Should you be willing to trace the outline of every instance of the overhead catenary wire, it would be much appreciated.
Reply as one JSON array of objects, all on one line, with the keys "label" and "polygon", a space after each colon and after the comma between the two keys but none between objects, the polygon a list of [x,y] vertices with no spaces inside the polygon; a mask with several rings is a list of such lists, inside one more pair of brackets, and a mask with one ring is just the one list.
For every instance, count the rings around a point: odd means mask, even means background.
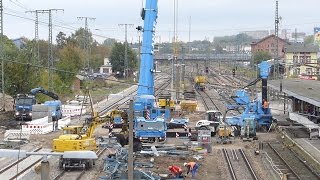
[{"label": "overhead catenary wire", "polygon": [[[17,17],[20,18],[27,20],[32,21],[34,22],[35,20],[31,18],[25,17],[15,14],[4,12],[4,14],[11,16]],[[59,27],[67,30],[71,30],[73,32],[79,29],[80,28],[75,28],[67,27],[62,25],[56,24],[53,23],[53,27],[56,26],[54,27]],[[102,35],[94,33],[91,34],[96,37],[109,38],[109,37]],[[44,25],[48,25],[48,22],[40,21],[39,20],[39,24]]]}]

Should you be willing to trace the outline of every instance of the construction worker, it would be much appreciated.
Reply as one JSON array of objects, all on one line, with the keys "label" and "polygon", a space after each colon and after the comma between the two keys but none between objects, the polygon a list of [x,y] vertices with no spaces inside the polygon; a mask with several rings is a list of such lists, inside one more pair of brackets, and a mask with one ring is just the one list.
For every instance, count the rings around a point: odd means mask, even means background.
[{"label": "construction worker", "polygon": [[169,169],[172,174],[175,178],[183,178],[182,173],[182,169],[178,166],[177,166],[171,165],[173,166],[169,166]]},{"label": "construction worker", "polygon": [[198,163],[194,162],[190,162],[188,163],[184,163],[184,166],[187,167],[188,171],[187,169],[187,175],[191,170],[192,176],[192,178],[194,178],[197,170],[198,169],[200,165]]},{"label": "construction worker", "polygon": [[269,106],[269,104],[267,100],[264,100],[263,102],[263,106],[265,114],[266,114]]}]

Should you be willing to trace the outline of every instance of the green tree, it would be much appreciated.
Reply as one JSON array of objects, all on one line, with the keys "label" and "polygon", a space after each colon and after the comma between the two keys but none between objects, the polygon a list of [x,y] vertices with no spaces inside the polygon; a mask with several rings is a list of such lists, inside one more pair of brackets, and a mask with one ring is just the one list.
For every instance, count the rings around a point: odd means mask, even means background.
[{"label": "green tree", "polygon": [[[125,45],[121,43],[115,43],[113,46],[110,56],[110,63],[112,64],[112,68],[114,72],[115,72],[119,71],[121,74],[122,72],[123,74],[125,65],[124,66],[125,52]],[[128,54],[129,69],[133,71],[136,69],[138,60],[137,61],[137,56],[135,52],[130,48],[128,47]]]},{"label": "green tree", "polygon": [[57,72],[60,77],[61,80],[70,86],[76,74],[83,66],[84,62],[84,54],[82,50],[78,47],[70,45],[66,45],[64,48],[59,50],[58,52],[58,56],[59,60],[56,65],[57,70],[58,69],[62,71],[58,72]]},{"label": "green tree", "polygon": [[261,51],[254,53],[254,58],[253,56],[254,62],[254,64],[258,64],[262,61],[264,60],[268,60],[272,58],[271,54],[269,52],[265,51]]},{"label": "green tree", "polygon": [[103,65],[104,61],[104,58],[109,56],[111,51],[111,47],[107,46],[103,44],[102,45],[96,42],[95,41],[92,45],[91,50],[90,61],[90,65],[92,69],[97,70],[98,70],[101,65]]},{"label": "green tree", "polygon": [[108,39],[104,40],[103,45],[108,46],[113,46],[114,43],[116,43],[116,39],[110,38],[106,38]]},{"label": "green tree", "polygon": [[56,37],[57,47],[58,49],[62,49],[67,43],[67,41],[66,34],[62,32],[59,32],[57,36]]},{"label": "green tree", "polygon": [[89,44],[90,46],[94,41],[93,36],[92,38],[92,34],[89,30],[89,32],[86,32],[84,28],[79,28],[81,29],[76,30],[74,34],[73,32],[69,38],[67,38],[67,43],[70,43],[76,46],[78,46],[82,49],[84,49],[84,48],[86,37],[87,35]]},{"label": "green tree", "polygon": [[223,53],[224,52],[223,48],[219,45],[215,45],[215,51],[218,53]]},{"label": "green tree", "polygon": [[48,67],[48,41],[43,40],[40,40],[38,41],[39,45],[39,51],[40,55],[39,60],[40,58],[40,62],[39,64],[43,66]]},{"label": "green tree", "polygon": [[3,38],[4,44],[5,64],[4,62],[5,69],[4,67],[5,79],[5,92],[10,95],[14,96],[18,93],[24,93],[28,91],[30,87],[38,83],[34,69],[32,65],[34,58],[32,52],[33,45],[32,41],[25,39],[26,43],[22,49],[18,49],[11,40],[10,41],[5,35]]},{"label": "green tree", "polygon": [[305,36],[304,41],[305,44],[313,44],[314,42],[314,35],[307,35],[309,36]]}]

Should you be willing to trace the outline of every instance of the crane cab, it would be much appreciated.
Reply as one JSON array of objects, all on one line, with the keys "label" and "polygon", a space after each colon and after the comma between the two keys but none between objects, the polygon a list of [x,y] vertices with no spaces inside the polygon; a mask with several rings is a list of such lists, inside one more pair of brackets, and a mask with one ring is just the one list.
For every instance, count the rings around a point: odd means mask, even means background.
[{"label": "crane cab", "polygon": [[221,112],[217,110],[209,110],[205,113],[207,113],[207,119],[208,121],[212,121],[217,122],[222,121],[223,116]]},{"label": "crane cab", "polygon": [[66,126],[64,127],[63,128],[63,135],[72,134],[80,134],[83,127],[84,126]]}]

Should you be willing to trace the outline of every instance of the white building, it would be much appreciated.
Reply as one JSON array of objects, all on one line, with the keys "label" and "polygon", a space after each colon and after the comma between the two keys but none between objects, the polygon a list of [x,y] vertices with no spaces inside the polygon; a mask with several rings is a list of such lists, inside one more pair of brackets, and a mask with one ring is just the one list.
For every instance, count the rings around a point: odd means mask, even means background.
[{"label": "white building", "polygon": [[106,75],[112,74],[112,66],[110,62],[109,63],[109,58],[105,58],[104,61],[104,66],[103,64],[100,68],[100,73],[103,74],[108,74]]}]

